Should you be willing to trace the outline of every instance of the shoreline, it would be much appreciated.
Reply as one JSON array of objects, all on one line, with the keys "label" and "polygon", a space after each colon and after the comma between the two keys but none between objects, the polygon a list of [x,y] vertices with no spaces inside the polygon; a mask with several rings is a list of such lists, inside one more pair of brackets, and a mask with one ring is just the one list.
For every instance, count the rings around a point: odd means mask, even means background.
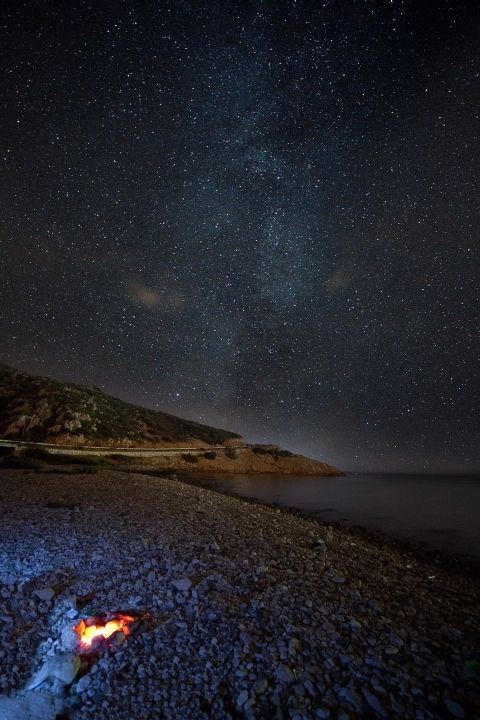
[{"label": "shoreline", "polygon": [[[177,472],[172,471],[170,479],[190,485],[194,487],[199,487],[225,496],[239,499],[252,504],[277,510],[284,514],[291,515],[318,523],[319,527],[328,526],[349,532],[378,545],[380,548],[386,545],[411,555],[413,559],[423,562],[434,563],[448,570],[460,571],[475,579],[480,578],[480,560],[463,555],[445,553],[427,543],[404,537],[398,537],[359,524],[340,521],[332,521],[308,514],[294,507],[262,501],[252,496],[245,496],[226,489],[219,489],[208,485],[195,477]],[[199,472],[194,475],[210,475],[207,472],[203,473]],[[157,476],[154,470],[151,476]],[[143,473],[149,475],[150,470]],[[319,476],[320,481],[324,476]]]},{"label": "shoreline", "polygon": [[[2,472],[0,515],[0,614],[10,619],[0,627],[1,677],[0,716],[14,704],[43,701],[52,706],[46,720],[66,712],[71,720],[164,720],[175,717],[196,720],[337,720],[341,718],[379,720],[431,720],[454,717],[474,718],[480,706],[478,632],[479,583],[458,569],[411,558],[403,549],[339,527],[180,480],[137,473],[103,470],[95,474],[39,474],[19,470]],[[77,670],[60,685],[47,677],[37,690],[27,690],[32,675],[55,657],[68,658],[62,632],[83,617],[128,610],[148,613],[148,621],[120,645],[105,645],[77,675]]]}]

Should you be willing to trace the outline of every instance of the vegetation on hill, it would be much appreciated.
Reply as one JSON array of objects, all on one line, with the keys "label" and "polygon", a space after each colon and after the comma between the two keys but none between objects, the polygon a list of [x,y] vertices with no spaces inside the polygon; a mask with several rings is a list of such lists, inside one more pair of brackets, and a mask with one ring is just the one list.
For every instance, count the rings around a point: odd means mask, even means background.
[{"label": "vegetation on hill", "polygon": [[133,405],[104,393],[102,390],[30,375],[0,364],[0,437],[35,442],[52,442],[85,444],[140,445],[161,447],[179,443],[194,444],[199,442],[208,445],[222,444],[240,437],[234,433],[179,418],[173,415]]}]

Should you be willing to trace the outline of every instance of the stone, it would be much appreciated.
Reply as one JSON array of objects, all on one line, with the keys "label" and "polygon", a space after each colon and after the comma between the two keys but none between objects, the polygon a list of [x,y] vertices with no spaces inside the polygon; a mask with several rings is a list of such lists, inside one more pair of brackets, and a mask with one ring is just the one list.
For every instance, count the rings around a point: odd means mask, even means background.
[{"label": "stone", "polygon": [[343,584],[347,581],[346,580],[344,577],[340,576],[334,576],[330,579],[336,584]]},{"label": "stone", "polygon": [[264,693],[268,686],[268,682],[266,678],[264,677],[262,678],[258,678],[255,682],[253,686],[253,690],[256,694],[260,694]]},{"label": "stone", "polygon": [[82,693],[88,688],[91,683],[91,678],[89,674],[84,674],[78,681],[75,686],[75,689],[78,694]]},{"label": "stone", "polygon": [[237,707],[242,707],[247,701],[249,697],[248,691],[246,690],[242,690],[239,694],[236,701]]},{"label": "stone", "polygon": [[40,693],[34,692],[26,692],[16,697],[8,697],[0,696],[0,716],[1,720],[52,720],[56,717],[55,700],[52,694],[44,692]]},{"label": "stone", "polygon": [[171,584],[178,590],[182,592],[188,592],[192,584],[190,580],[187,578],[182,578],[184,579],[180,579],[171,581]]},{"label": "stone", "polygon": [[65,653],[47,658],[42,667],[34,676],[27,687],[27,689],[31,690],[36,688],[47,680],[55,679],[59,680],[64,684],[70,684],[75,678],[81,666],[81,661],[78,655],[70,653]]},{"label": "stone", "polygon": [[398,654],[399,650],[397,647],[393,646],[387,646],[385,649],[385,653],[390,656]]},{"label": "stone", "polygon": [[278,680],[282,683],[290,683],[294,681],[295,677],[291,669],[288,665],[284,664],[280,664],[277,668],[275,673]]},{"label": "stone", "polygon": [[367,688],[362,688],[362,693],[366,701],[371,708],[379,715],[383,717],[387,716],[387,712],[382,704],[375,694],[374,694]]},{"label": "stone", "polygon": [[356,711],[361,711],[362,707],[362,703],[361,699],[356,692],[349,687],[344,687],[339,689],[338,695],[341,700],[347,702],[355,707]]},{"label": "stone", "polygon": [[299,652],[301,652],[303,648],[302,642],[297,638],[291,638],[289,641],[288,650],[290,655],[295,655]]},{"label": "stone", "polygon": [[461,719],[465,717],[465,712],[462,706],[458,703],[452,700],[445,698],[444,703],[449,712],[453,717]]},{"label": "stone", "polygon": [[70,652],[76,649],[78,644],[78,636],[73,627],[68,626],[63,629],[61,636],[61,645],[65,650]]},{"label": "stone", "polygon": [[49,602],[53,599],[54,595],[55,594],[53,589],[51,588],[40,588],[42,589],[35,590],[33,594],[39,599],[42,601]]}]

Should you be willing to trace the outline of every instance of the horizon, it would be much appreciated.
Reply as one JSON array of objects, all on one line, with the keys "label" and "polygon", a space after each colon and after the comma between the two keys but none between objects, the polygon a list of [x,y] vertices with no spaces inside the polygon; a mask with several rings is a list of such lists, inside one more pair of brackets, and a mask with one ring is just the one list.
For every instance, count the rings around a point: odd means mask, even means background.
[{"label": "horizon", "polygon": [[[457,468],[449,470],[440,467],[439,469],[431,468],[422,468],[409,470],[405,470],[405,463],[401,466],[397,468],[393,467],[389,468],[373,469],[359,467],[350,469],[338,466],[326,457],[310,455],[297,449],[285,445],[285,449],[294,451],[320,461],[325,462],[329,462],[342,471],[345,475],[356,474],[418,476],[438,476],[453,477],[457,476],[468,477],[476,477],[480,476],[480,469],[462,470]],[[100,385],[90,384],[82,384],[67,380],[61,380],[52,376],[43,376],[47,379],[55,380],[66,383],[79,384],[87,389],[97,388],[109,395],[112,394]],[[260,441],[253,438],[249,438],[237,433],[247,442],[251,444],[279,444],[274,440],[264,439]],[[149,407],[147,403],[141,406],[160,412],[167,412],[160,407]],[[225,430],[236,433],[235,429],[227,426],[223,427],[212,425],[218,429]],[[197,417],[190,417],[184,416],[184,419],[196,422],[200,422]],[[131,401],[123,397],[121,393],[118,396],[112,395],[125,402],[130,403]],[[27,372],[25,369],[8,366],[13,370],[21,372]],[[177,413],[168,411],[168,413],[178,417],[182,417]],[[7,365],[0,362],[0,364]]]}]

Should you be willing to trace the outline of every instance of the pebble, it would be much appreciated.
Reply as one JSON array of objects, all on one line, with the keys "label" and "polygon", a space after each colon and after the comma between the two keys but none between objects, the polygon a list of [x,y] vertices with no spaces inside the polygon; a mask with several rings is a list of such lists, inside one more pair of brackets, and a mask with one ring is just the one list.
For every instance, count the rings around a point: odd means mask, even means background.
[{"label": "pebble", "polygon": [[190,580],[187,578],[183,578],[185,579],[172,580],[171,583],[178,591],[187,592],[190,588],[192,584]]},{"label": "pebble", "polygon": [[253,686],[253,690],[257,695],[259,694],[263,694],[266,690],[268,686],[268,682],[266,678],[264,677],[256,680]]},{"label": "pebble", "polygon": [[456,718],[460,718],[460,719],[465,717],[465,712],[462,706],[458,703],[452,700],[448,699],[444,699],[445,705],[451,715]]},{"label": "pebble", "polygon": [[283,683],[290,683],[294,681],[295,677],[291,669],[288,665],[284,664],[280,664],[276,670],[276,676],[279,681]]},{"label": "pebble", "polygon": [[294,655],[295,655],[302,651],[303,647],[303,645],[301,641],[297,638],[291,638],[289,641],[288,646],[288,650],[289,654]]},{"label": "pebble", "polygon": [[[468,634],[456,628],[475,628],[474,601],[479,586],[467,576],[418,560],[409,568],[411,556],[387,543],[381,545],[344,528],[336,528],[170,480],[121,472],[69,477],[69,500],[78,510],[65,513],[45,507],[45,499],[66,493],[64,476],[14,475],[3,470],[0,590],[0,719],[7,699],[21,720],[30,716],[22,699],[34,670],[39,667],[30,697],[48,698],[49,719],[62,712],[59,704],[66,703],[71,720],[142,720],[146,717],[196,718],[214,720],[265,717],[300,720],[370,717],[392,720],[432,720],[438,716],[438,698],[445,692],[467,697],[472,680],[464,665],[476,655]],[[150,611],[150,621],[136,624],[131,636],[118,632],[99,644],[94,655],[75,659],[72,630],[78,616],[133,609]],[[459,703],[446,697],[442,713],[457,719],[468,715]],[[435,594],[425,593],[426,577],[435,574]],[[318,534],[325,538],[312,553]]]},{"label": "pebble", "polygon": [[236,703],[239,708],[243,706],[247,701],[249,697],[249,694],[247,690],[242,690],[238,696],[237,699]]}]

